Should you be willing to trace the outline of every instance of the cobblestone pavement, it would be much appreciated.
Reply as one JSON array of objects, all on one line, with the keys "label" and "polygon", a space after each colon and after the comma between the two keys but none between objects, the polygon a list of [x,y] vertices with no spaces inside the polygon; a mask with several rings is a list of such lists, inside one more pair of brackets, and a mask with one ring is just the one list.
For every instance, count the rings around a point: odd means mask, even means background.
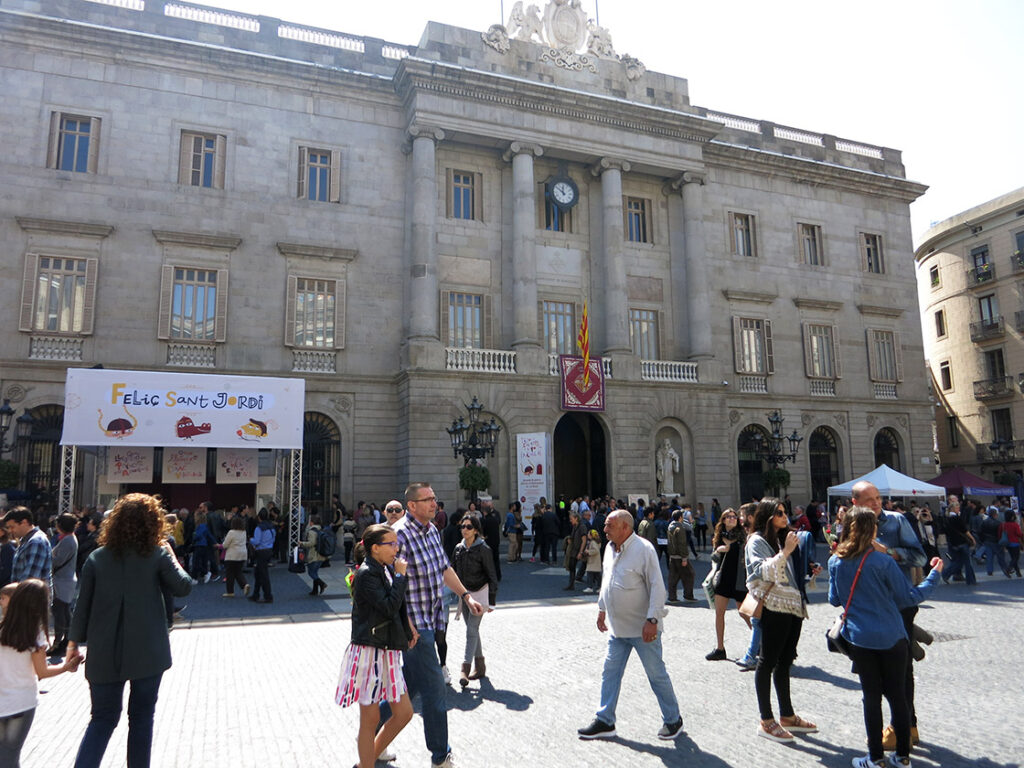
[{"label": "cobblestone pavement", "polygon": [[[859,687],[845,660],[825,651],[824,632],[837,610],[827,605],[823,587],[812,593],[811,618],[805,623],[792,685],[797,712],[817,722],[821,731],[786,747],[755,737],[757,714],[752,675],[729,662],[706,662],[703,657],[714,645],[713,615],[702,603],[672,607],[664,623],[665,658],[681,705],[686,730],[673,742],[658,741],[659,711],[637,659],[629,660],[618,710],[617,739],[580,742],[575,729],[590,722],[597,705],[605,638],[596,630],[594,596],[564,593],[565,571],[524,562],[504,565],[498,609],[485,618],[482,629],[489,678],[448,692],[451,741],[459,768],[651,766],[798,768],[802,766],[845,766],[866,750]],[[256,605],[240,598],[222,599],[220,584],[197,585],[171,638],[174,664],[162,683],[154,741],[154,766],[190,768],[216,765],[236,767],[348,766],[355,762],[356,708],[340,709],[333,702],[338,666],[349,638],[348,601],[342,581],[347,569],[337,566],[320,572],[330,585],[325,600],[308,597],[309,578],[273,568],[274,605]],[[938,588],[917,621],[937,636],[917,672],[917,703],[922,743],[914,754],[915,766],[1006,768],[1021,765],[1021,696],[1018,660],[1024,634],[1024,580],[982,576],[974,589],[958,584]],[[22,768],[70,766],[88,718],[88,690],[81,673],[44,680],[39,708],[23,754]],[[397,768],[430,765],[418,716],[396,740]],[[747,630],[734,610],[727,618],[726,647],[732,659],[740,655],[748,639]],[[122,721],[109,747],[103,768],[124,765],[126,723]],[[457,671],[464,646],[463,624],[453,621],[449,631],[449,669]],[[698,579],[706,572],[706,556],[699,564]]]}]

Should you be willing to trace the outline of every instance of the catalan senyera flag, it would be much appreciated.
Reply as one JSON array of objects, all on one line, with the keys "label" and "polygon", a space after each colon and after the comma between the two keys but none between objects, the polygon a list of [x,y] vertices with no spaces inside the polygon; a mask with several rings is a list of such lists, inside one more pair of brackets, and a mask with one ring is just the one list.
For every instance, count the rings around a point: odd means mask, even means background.
[{"label": "catalan senyera flag", "polygon": [[584,388],[589,387],[590,379],[590,358],[589,331],[588,310],[586,301],[584,301],[580,328],[577,338],[577,342],[583,359],[583,384]]}]

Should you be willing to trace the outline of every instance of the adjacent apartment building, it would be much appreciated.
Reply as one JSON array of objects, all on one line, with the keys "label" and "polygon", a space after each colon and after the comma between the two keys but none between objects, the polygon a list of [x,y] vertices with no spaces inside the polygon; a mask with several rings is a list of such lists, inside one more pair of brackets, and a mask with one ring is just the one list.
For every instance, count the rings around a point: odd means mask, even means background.
[{"label": "adjacent apartment building", "polygon": [[[307,507],[393,497],[411,480],[429,478],[441,499],[458,503],[458,467],[445,430],[475,395],[499,427],[490,492],[502,505],[516,497],[516,435],[541,432],[551,438],[553,494],[649,494],[661,489],[689,500],[733,504],[762,493],[771,415],[777,410],[800,441],[787,492],[802,502],[883,462],[919,478],[933,475],[932,418],[917,309],[908,205],[926,189],[907,179],[899,151],[690,104],[685,78],[649,71],[637,57],[619,54],[578,3],[550,2],[482,32],[427,22],[419,44],[401,44],[165,0],[6,0],[0,8],[0,76],[6,151],[0,161],[0,392],[17,414],[32,415],[31,433],[11,442],[26,488],[54,488],[66,373],[68,366],[305,377],[306,399],[303,497]],[[603,359],[604,411],[564,411],[557,356],[573,353],[584,301],[588,306],[591,353]],[[84,448],[78,501],[89,502],[123,490],[106,482],[104,451]],[[184,504],[189,494],[156,479],[153,487]],[[657,461],[666,440],[679,461]]]}]

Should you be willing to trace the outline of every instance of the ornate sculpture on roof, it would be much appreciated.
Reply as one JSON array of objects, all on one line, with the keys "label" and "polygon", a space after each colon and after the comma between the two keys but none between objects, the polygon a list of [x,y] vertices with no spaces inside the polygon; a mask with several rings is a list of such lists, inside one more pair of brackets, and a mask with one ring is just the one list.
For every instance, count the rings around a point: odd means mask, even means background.
[{"label": "ornate sculpture on roof", "polygon": [[587,17],[581,6],[581,0],[548,0],[542,14],[537,4],[524,5],[524,0],[518,0],[513,7],[506,26],[492,25],[481,37],[484,42],[500,54],[506,54],[511,46],[510,39],[540,43],[546,47],[539,59],[573,71],[587,70],[597,74],[596,59],[623,62],[628,80],[638,80],[647,70],[641,61],[627,54],[620,56],[615,52],[610,32]]}]

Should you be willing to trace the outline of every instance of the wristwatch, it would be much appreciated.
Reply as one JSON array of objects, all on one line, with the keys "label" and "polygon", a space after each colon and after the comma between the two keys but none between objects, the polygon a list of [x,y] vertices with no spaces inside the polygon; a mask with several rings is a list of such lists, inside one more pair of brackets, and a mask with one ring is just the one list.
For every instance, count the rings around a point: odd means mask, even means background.
[{"label": "wristwatch", "polygon": [[460,601],[464,601],[466,597],[470,595],[470,592],[466,591],[460,597]]},{"label": "wristwatch", "polygon": [[657,626],[658,622],[658,618],[647,618],[646,621],[656,626]]}]

